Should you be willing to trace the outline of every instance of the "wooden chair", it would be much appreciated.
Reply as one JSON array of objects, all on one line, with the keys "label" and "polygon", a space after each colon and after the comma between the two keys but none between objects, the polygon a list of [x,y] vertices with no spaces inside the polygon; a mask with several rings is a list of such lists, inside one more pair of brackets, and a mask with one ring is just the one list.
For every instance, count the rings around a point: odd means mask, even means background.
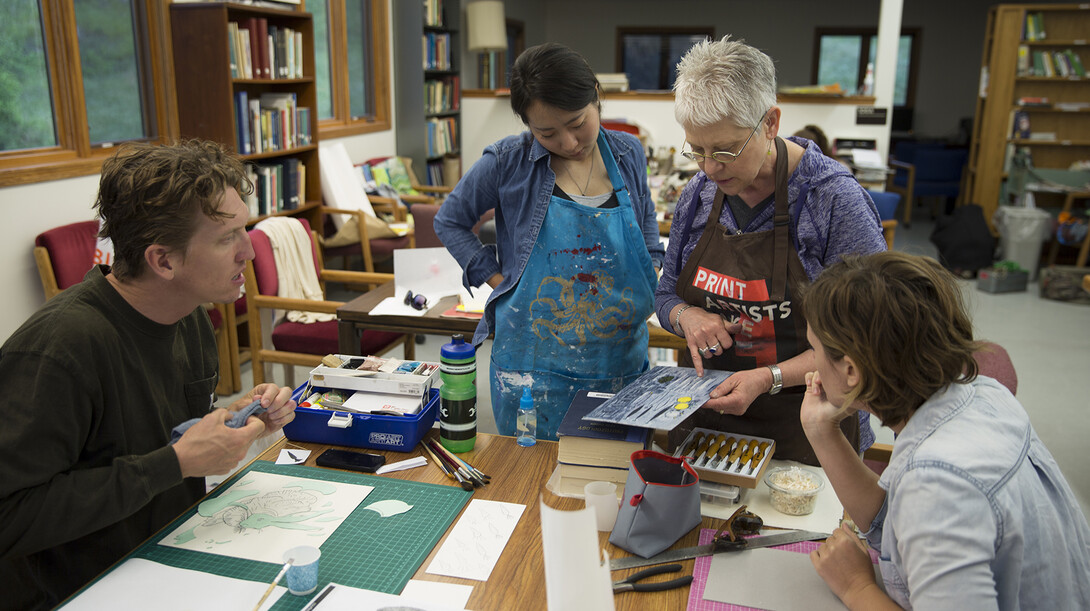
[{"label": "wooden chair", "polygon": [[[918,146],[911,154],[911,160],[897,158],[891,159],[890,166],[897,171],[887,178],[886,190],[901,194],[904,205],[904,214],[903,221],[906,227],[910,227],[913,208],[917,199],[924,197],[949,198],[959,198],[964,190],[965,174],[964,169],[968,156],[968,151],[964,149],[948,149],[936,144],[924,144]],[[936,216],[937,211],[933,206],[932,217]]]},{"label": "wooden chair", "polygon": [[[392,258],[393,251],[400,248],[415,248],[415,229],[410,229],[409,233],[403,236],[371,238],[368,233],[366,219],[367,213],[361,210],[344,209],[321,205],[320,209],[327,224],[324,232],[326,239],[336,232],[331,220],[331,215],[342,215],[354,219],[354,224],[358,229],[358,241],[346,245],[336,246],[322,246],[324,258],[341,257],[345,263],[341,267],[348,269],[347,261],[350,256],[361,256],[365,272],[375,273],[375,264]],[[392,199],[369,196],[369,200],[377,213],[389,211],[398,222],[404,222],[407,218],[405,207]]]},{"label": "wooden chair", "polygon": [[390,184],[397,192],[402,201],[408,204],[424,203],[441,204],[446,195],[452,191],[454,187],[443,185],[427,185],[420,182],[414,171],[411,158],[402,156],[374,157],[361,164],[367,166],[373,177],[377,168],[383,168],[390,177]]},{"label": "wooden chair", "polygon": [[[51,229],[38,235],[35,240],[34,254],[46,299],[50,299],[67,288],[81,282],[85,274],[95,264],[95,249],[99,224],[97,220],[74,223]],[[232,394],[241,390],[240,363],[249,358],[249,350],[239,348],[237,326],[247,321],[245,301],[241,298],[232,305],[216,304],[205,304],[214,329],[219,357],[219,381],[215,392],[222,395]]]},{"label": "wooden chair", "polygon": [[[325,300],[317,301],[279,297],[279,283],[276,263],[269,237],[264,231],[255,228],[249,231],[255,254],[254,260],[247,263],[245,272],[246,294],[250,315],[250,339],[254,385],[265,382],[265,363],[279,363],[285,365],[286,378],[289,384],[293,383],[292,366],[316,367],[325,355],[338,352],[338,320],[308,323],[292,322],[287,320],[275,321],[270,333],[271,347],[265,343],[263,329],[263,315],[275,310],[297,310],[320,313],[335,314],[342,302]],[[365,284],[380,284],[393,280],[393,275],[328,269],[324,268],[316,236],[305,219],[289,219],[301,223],[310,237],[310,252],[299,255],[311,258],[324,296],[326,281]],[[406,360],[414,358],[414,344],[410,335],[368,330],[361,333],[359,355],[380,355],[403,343]]]}]

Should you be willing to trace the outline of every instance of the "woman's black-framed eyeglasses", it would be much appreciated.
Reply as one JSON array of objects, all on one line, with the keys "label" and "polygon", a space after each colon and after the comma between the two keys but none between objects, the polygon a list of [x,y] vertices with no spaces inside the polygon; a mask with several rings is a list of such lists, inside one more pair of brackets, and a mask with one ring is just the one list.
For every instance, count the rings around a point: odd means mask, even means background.
[{"label": "woman's black-framed eyeglasses", "polygon": [[420,294],[414,294],[411,290],[406,293],[403,304],[408,305],[417,310],[424,310],[427,306],[428,301],[426,297]]},{"label": "woman's black-framed eyeglasses", "polygon": [[718,151],[707,154],[698,153],[690,150],[681,152],[681,155],[686,158],[703,164],[709,157],[719,163],[724,165],[732,163],[741,155],[751,139],[768,114],[767,110],[758,122],[754,127],[749,136],[737,153],[733,153],[728,151]]}]

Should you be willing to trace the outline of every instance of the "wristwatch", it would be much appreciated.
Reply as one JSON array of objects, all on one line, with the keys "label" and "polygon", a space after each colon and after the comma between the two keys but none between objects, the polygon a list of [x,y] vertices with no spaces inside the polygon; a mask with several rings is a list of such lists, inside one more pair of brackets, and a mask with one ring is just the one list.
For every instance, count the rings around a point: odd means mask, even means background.
[{"label": "wristwatch", "polygon": [[778,365],[773,364],[766,367],[771,371],[773,378],[772,385],[768,393],[770,395],[774,395],[780,392],[783,386],[782,372]]}]

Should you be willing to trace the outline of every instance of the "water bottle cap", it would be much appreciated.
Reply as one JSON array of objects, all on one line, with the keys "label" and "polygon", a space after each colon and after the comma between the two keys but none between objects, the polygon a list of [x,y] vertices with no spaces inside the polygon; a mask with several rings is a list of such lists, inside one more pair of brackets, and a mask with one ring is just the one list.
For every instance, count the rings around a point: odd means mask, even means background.
[{"label": "water bottle cap", "polygon": [[529,387],[525,387],[523,391],[520,401],[520,406],[532,406],[532,400],[531,391]]},{"label": "water bottle cap", "polygon": [[441,357],[452,360],[463,360],[475,357],[475,347],[470,343],[465,342],[463,335],[459,334],[454,334],[450,343],[444,344],[441,348]]}]

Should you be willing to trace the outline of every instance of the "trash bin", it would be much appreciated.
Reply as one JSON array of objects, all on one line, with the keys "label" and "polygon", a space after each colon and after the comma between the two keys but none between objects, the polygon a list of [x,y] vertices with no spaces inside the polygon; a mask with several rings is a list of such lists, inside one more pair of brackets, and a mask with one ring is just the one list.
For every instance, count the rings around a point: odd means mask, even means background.
[{"label": "trash bin", "polygon": [[1000,206],[995,213],[994,220],[1000,234],[1000,243],[1001,259],[1017,262],[1021,267],[1029,272],[1029,280],[1034,281],[1037,276],[1037,270],[1043,244],[1051,235],[1052,216],[1040,209],[1008,206]]}]

